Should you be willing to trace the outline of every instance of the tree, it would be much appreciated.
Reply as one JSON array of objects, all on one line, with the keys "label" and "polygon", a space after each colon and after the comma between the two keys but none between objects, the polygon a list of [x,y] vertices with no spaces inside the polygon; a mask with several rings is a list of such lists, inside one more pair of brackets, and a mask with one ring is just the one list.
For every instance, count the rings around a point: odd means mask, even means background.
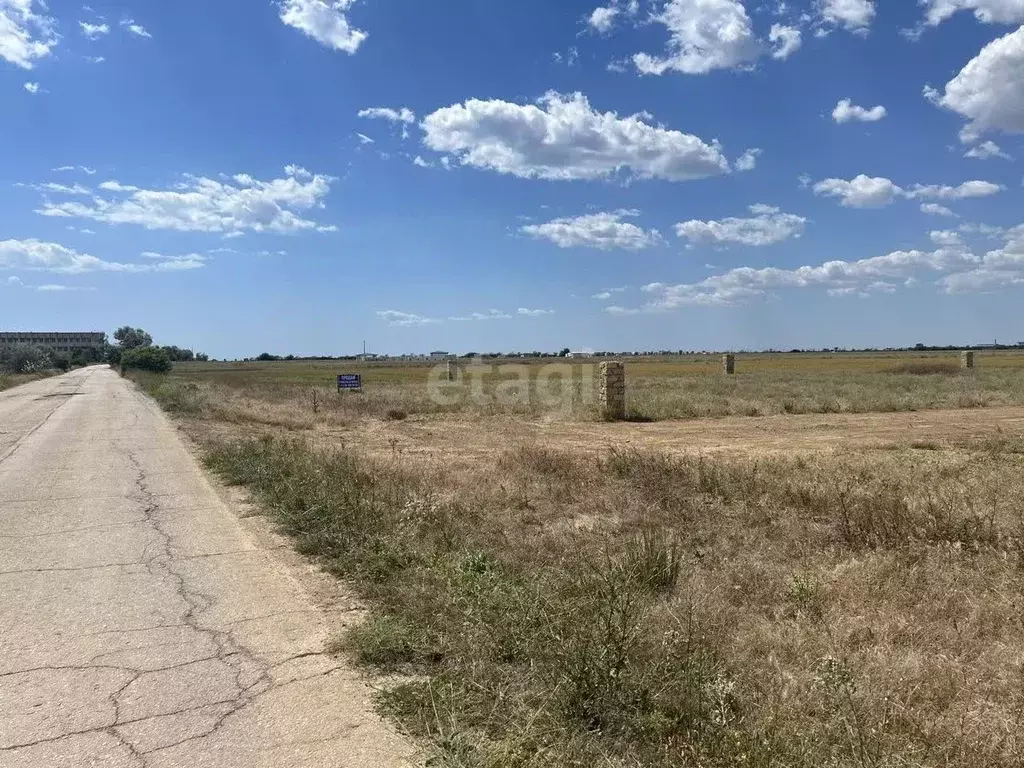
[{"label": "tree", "polygon": [[129,326],[123,326],[114,333],[114,337],[118,345],[122,351],[152,346],[153,341],[151,335],[140,328],[133,328]]},{"label": "tree", "polygon": [[164,349],[150,346],[144,346],[122,352],[120,363],[122,373],[132,370],[146,371],[156,373],[169,373],[173,366],[172,360]]},{"label": "tree", "polygon": [[564,348],[559,352],[558,356],[564,358],[568,356],[571,352],[571,348]]},{"label": "tree", "polygon": [[19,345],[0,350],[0,370],[12,373],[30,373],[45,370],[51,367],[52,363],[49,351],[44,347],[32,345]]}]

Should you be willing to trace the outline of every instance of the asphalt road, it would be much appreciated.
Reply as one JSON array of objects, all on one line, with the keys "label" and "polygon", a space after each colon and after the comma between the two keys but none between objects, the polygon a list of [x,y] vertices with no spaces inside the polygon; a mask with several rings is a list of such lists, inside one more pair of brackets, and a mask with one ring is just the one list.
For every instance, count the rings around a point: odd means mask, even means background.
[{"label": "asphalt road", "polygon": [[343,661],[322,653],[331,631],[324,614],[288,566],[241,525],[157,407],[106,367],[93,367],[0,393],[0,768],[215,768],[391,766],[407,765],[412,751],[371,712],[368,689]]}]

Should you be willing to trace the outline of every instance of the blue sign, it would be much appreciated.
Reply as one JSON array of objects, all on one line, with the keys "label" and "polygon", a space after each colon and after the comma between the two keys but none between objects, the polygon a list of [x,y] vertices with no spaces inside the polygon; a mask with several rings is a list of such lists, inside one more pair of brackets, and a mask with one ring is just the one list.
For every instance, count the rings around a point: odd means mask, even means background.
[{"label": "blue sign", "polygon": [[361,375],[355,374],[344,374],[337,377],[338,389],[339,391],[346,390],[361,390]]}]

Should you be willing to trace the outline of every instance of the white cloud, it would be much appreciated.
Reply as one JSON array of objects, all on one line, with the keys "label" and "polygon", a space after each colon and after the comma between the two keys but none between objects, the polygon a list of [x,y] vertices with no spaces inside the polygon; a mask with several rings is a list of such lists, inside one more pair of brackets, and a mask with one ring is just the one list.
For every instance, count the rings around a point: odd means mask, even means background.
[{"label": "white cloud", "polygon": [[96,40],[100,37],[109,34],[110,30],[109,25],[105,23],[99,24],[94,24],[86,22],[79,22],[82,35],[90,40]]},{"label": "white cloud", "polygon": [[911,199],[925,199],[958,200],[991,196],[1000,192],[1004,189],[1001,185],[979,180],[972,180],[955,187],[946,185],[924,185],[916,184],[906,191],[906,196]]},{"label": "white cloud", "polygon": [[133,19],[121,20],[121,26],[127,30],[127,31],[136,36],[146,38],[151,38],[152,36],[143,26],[138,24]]},{"label": "white cloud", "polygon": [[728,218],[718,221],[691,220],[676,224],[675,229],[678,236],[686,239],[693,243],[709,243],[719,245],[734,243],[753,246],[765,246],[782,242],[792,237],[800,237],[806,227],[807,219],[793,214],[783,213],[777,208],[757,203],[748,209],[755,215],[750,218]]},{"label": "white cloud", "polygon": [[873,0],[818,0],[818,9],[821,19],[827,24],[835,26],[841,26],[850,31],[864,33],[868,28],[876,15],[876,11]]},{"label": "white cloud", "polygon": [[286,178],[263,182],[241,173],[231,178],[231,182],[186,175],[183,182],[168,189],[145,189],[113,181],[102,183],[101,188],[119,196],[107,197],[94,196],[89,203],[67,202],[57,204],[46,202],[38,212],[47,216],[82,218],[113,224],[136,224],[152,229],[224,233],[228,235],[240,235],[246,231],[288,233],[319,228],[317,222],[299,217],[298,212],[325,207],[324,200],[334,179],[290,165],[286,170]]},{"label": "white cloud", "polygon": [[591,296],[592,299],[605,301],[612,298],[613,294],[626,292],[627,288],[626,286],[622,286],[609,289],[598,293]]},{"label": "white cloud", "polygon": [[79,184],[68,185],[52,182],[42,184],[34,185],[31,186],[38,191],[69,195],[78,195],[76,196],[90,195],[93,191]]},{"label": "white cloud", "polygon": [[129,263],[109,262],[88,254],[83,254],[60,244],[33,239],[0,241],[0,269],[22,269],[67,274],[76,274],[100,271],[134,273],[161,272],[202,267],[202,258],[193,254],[187,257],[154,260],[150,263]]},{"label": "white cloud", "polygon": [[620,10],[614,6],[601,7],[595,8],[588,19],[588,24],[591,28],[600,33],[606,33],[610,31],[614,25],[615,19]]},{"label": "white cloud", "polygon": [[361,118],[378,119],[384,119],[391,122],[414,123],[416,119],[415,113],[407,108],[403,107],[397,110],[385,107],[375,107],[360,110],[356,115]]},{"label": "white cloud", "polygon": [[106,58],[102,56],[84,56],[83,58],[88,62],[94,64],[99,64],[105,62]]},{"label": "white cloud", "polygon": [[752,148],[747,150],[735,161],[734,166],[735,170],[742,172],[754,170],[756,166],[758,157],[763,154],[763,150],[759,148]]},{"label": "white cloud", "polygon": [[982,160],[997,157],[1004,159],[1011,160],[1011,156],[1005,152],[993,141],[987,140],[970,149],[965,153],[964,157]]},{"label": "white cloud", "polygon": [[404,327],[417,326],[441,322],[440,320],[426,317],[411,313],[393,310],[376,311],[378,318],[387,321],[390,325]]},{"label": "white cloud", "polygon": [[959,247],[964,244],[958,232],[949,230],[934,230],[929,233],[929,237],[934,244],[941,247]]},{"label": "white cloud", "polygon": [[622,218],[637,216],[639,212],[631,210],[620,210],[613,212],[595,213],[572,218],[558,218],[543,224],[524,225],[519,231],[529,236],[549,240],[561,248],[583,247],[607,250],[618,248],[630,250],[641,250],[661,244],[663,240],[657,230],[646,230]]},{"label": "white cloud", "polygon": [[555,314],[555,310],[545,309],[540,309],[518,308],[517,313],[522,316],[533,317],[540,317]]},{"label": "white cloud", "polygon": [[814,184],[813,189],[815,195],[840,198],[841,205],[857,208],[882,207],[888,205],[898,196],[902,194],[902,189],[885,177],[869,177],[862,174],[849,181],[835,178],[830,178]]},{"label": "white cloud", "polygon": [[675,181],[695,179],[728,173],[729,165],[716,143],[708,144],[697,137],[643,122],[644,114],[620,118],[615,112],[597,113],[583,94],[565,95],[550,91],[537,104],[520,105],[499,100],[471,100],[435,111],[423,120],[424,144],[435,151],[451,153],[464,164],[522,177],[553,180],[602,179],[625,170],[632,177],[644,179],[657,178]]},{"label": "white cloud", "polygon": [[426,168],[433,168],[434,164],[428,161],[424,160],[421,156],[417,155],[413,160],[413,164],[419,167]]},{"label": "white cloud", "polygon": [[92,287],[80,286],[72,286],[60,284],[44,284],[36,287],[36,290],[40,292],[87,292],[96,290]]},{"label": "white cloud", "polygon": [[842,99],[837,104],[832,113],[832,117],[836,123],[844,123],[852,121],[869,122],[873,122],[878,121],[886,117],[887,111],[885,107],[881,105],[870,108],[866,108],[852,104],[851,99]]},{"label": "white cloud", "polygon": [[512,319],[511,315],[496,309],[490,309],[487,313],[479,312],[474,312],[466,316],[459,316],[449,317],[448,320],[456,322],[477,321],[505,320]]},{"label": "white cloud", "polygon": [[984,23],[1014,24],[1024,21],[1024,0],[920,0],[920,4],[926,6],[925,19],[926,23],[933,26],[938,25],[959,11],[964,10],[972,11],[977,19]]},{"label": "white cloud", "polygon": [[750,18],[740,0],[669,0],[659,14],[652,16],[652,20],[665,26],[670,34],[666,55],[661,57],[639,52],[633,58],[634,64],[642,74],[660,75],[670,70],[687,74],[705,74],[717,69],[731,69],[751,64],[761,55],[762,49],[755,37]]},{"label": "white cloud", "polygon": [[907,189],[901,188],[885,177],[869,177],[862,174],[851,180],[830,178],[817,183],[813,188],[814,193],[820,196],[839,198],[842,206],[859,208],[882,207],[890,204],[898,197],[913,199],[959,200],[993,195],[1003,190],[1001,186],[990,182],[975,180],[965,182],[957,186],[916,184]]},{"label": "white cloud", "polygon": [[22,286],[25,284],[17,276],[11,276],[6,279],[5,284],[9,286]]},{"label": "white cloud", "polygon": [[40,89],[40,84],[33,82],[24,82],[24,89],[29,93],[33,95],[37,94]]},{"label": "white cloud", "polygon": [[55,20],[47,14],[47,6],[38,0],[0,0],[0,58],[24,69],[32,69],[36,61],[49,56],[53,47],[57,45],[59,38],[55,30]]},{"label": "white cloud", "polygon": [[969,120],[961,132],[961,140],[971,144],[987,132],[1024,133],[1024,25],[1016,31],[989,43],[946,85],[943,94],[927,85],[923,94],[935,104],[955,112]]},{"label": "white cloud", "polygon": [[924,214],[948,217],[958,217],[953,211],[946,207],[936,203],[922,203],[920,209]]},{"label": "white cloud", "polygon": [[280,10],[280,18],[283,23],[299,30],[323,45],[330,48],[353,55],[367,38],[367,33],[351,26],[346,15],[349,8],[354,4],[355,0],[336,0],[330,3],[319,0],[283,0]]},{"label": "white cloud", "polygon": [[797,28],[776,23],[772,25],[769,34],[769,41],[776,46],[771,53],[773,58],[780,60],[784,60],[797,51],[801,46],[802,42],[801,31]]},{"label": "white cloud", "polygon": [[50,169],[54,172],[69,172],[79,170],[88,175],[94,175],[97,170],[84,166],[76,166],[66,165]]},{"label": "white cloud", "polygon": [[361,144],[365,145],[368,144],[374,144],[375,140],[368,136],[364,134],[357,132],[356,135],[359,139]]}]

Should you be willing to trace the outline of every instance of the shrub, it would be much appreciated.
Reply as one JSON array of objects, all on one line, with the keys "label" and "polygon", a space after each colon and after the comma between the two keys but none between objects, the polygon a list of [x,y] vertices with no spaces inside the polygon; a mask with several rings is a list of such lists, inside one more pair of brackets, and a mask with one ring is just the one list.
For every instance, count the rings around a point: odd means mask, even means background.
[{"label": "shrub", "polygon": [[30,345],[18,345],[0,351],[0,370],[10,373],[31,373],[49,369],[52,365],[50,354],[44,347]]},{"label": "shrub", "polygon": [[122,352],[120,361],[122,373],[131,370],[146,371],[156,373],[168,373],[172,368],[172,362],[166,351],[160,348],[148,347],[142,347]]}]

